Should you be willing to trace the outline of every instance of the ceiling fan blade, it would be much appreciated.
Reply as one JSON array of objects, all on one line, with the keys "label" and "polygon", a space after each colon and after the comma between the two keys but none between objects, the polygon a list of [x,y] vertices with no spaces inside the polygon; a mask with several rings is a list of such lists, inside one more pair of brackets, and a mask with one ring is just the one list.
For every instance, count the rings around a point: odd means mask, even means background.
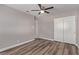
[{"label": "ceiling fan blade", "polygon": [[42,12],[37,13],[40,15],[41,13]]},{"label": "ceiling fan blade", "polygon": [[30,11],[25,11],[28,12]]},{"label": "ceiling fan blade", "polygon": [[47,7],[49,8],[45,8],[45,10],[51,9],[55,7]]},{"label": "ceiling fan blade", "polygon": [[30,10],[33,11],[41,11],[39,10]]},{"label": "ceiling fan blade", "polygon": [[44,12],[48,14],[51,12],[45,11]]},{"label": "ceiling fan blade", "polygon": [[42,9],[41,6],[42,8],[41,4],[38,4],[39,8]]}]

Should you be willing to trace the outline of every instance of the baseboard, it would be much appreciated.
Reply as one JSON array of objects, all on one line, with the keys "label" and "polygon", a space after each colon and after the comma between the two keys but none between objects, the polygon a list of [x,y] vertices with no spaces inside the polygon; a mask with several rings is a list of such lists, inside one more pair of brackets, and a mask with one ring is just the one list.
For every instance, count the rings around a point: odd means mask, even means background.
[{"label": "baseboard", "polygon": [[79,45],[77,44],[76,45],[79,49]]},{"label": "baseboard", "polygon": [[[51,39],[44,37],[38,37],[40,38],[53,41],[57,41],[55,39]],[[79,45],[78,44],[74,44],[78,47],[79,49]],[[61,42],[62,42],[62,41],[61,40]],[[66,43],[66,42],[65,41],[65,43]],[[72,43],[71,42],[71,44],[72,44]]]},{"label": "baseboard", "polygon": [[41,38],[48,40],[54,41],[54,39],[52,39],[44,37],[38,37]]},{"label": "baseboard", "polygon": [[23,42],[17,44],[7,47],[0,49],[0,52],[10,49],[23,44],[27,43],[34,40],[33,38],[32,40],[30,40]]}]

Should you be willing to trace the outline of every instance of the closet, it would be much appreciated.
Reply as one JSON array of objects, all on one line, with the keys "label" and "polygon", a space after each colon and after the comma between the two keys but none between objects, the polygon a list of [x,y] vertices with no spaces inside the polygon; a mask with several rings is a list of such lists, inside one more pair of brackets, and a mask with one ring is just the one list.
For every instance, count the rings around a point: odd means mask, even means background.
[{"label": "closet", "polygon": [[64,42],[75,44],[76,44],[76,29],[75,18],[77,17],[73,16],[69,16],[67,17],[63,17],[54,19],[54,40]]}]

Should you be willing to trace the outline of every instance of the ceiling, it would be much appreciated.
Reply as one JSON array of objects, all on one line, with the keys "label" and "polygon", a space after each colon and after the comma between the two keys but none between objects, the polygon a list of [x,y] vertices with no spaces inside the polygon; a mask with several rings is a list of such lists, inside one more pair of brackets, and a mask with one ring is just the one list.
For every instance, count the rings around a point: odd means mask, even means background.
[{"label": "ceiling", "polygon": [[[79,4],[42,4],[42,6],[47,7],[45,8],[53,6],[55,8],[53,9],[47,10],[52,13],[49,13],[52,14],[54,13],[55,14],[57,14],[67,12],[74,11],[78,9],[79,9]],[[29,10],[39,10],[39,8],[37,4],[6,4],[6,6],[10,7],[15,9],[26,13],[26,14],[30,14],[33,15],[38,16],[38,11],[31,11]],[[48,15],[46,14],[44,13],[44,15]],[[29,11],[31,12],[25,12],[28,11]]]}]

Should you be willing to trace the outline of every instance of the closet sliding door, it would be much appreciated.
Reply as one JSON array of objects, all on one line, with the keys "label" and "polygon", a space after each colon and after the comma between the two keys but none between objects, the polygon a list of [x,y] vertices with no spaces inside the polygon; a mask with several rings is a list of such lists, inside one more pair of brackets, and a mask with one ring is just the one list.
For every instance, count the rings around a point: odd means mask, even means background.
[{"label": "closet sliding door", "polygon": [[63,27],[63,19],[61,18],[56,18],[58,19],[54,19],[54,40],[63,42],[63,30],[64,32]]},{"label": "closet sliding door", "polygon": [[63,33],[64,37],[64,42],[75,44],[76,44],[76,29],[75,20],[75,16],[72,16],[68,17],[64,17],[63,21],[64,19],[64,35]]},{"label": "closet sliding door", "polygon": [[54,19],[54,40],[64,42],[75,44],[76,44],[76,30],[75,26],[76,28],[75,21],[75,16],[68,16],[70,17],[66,17]]}]

